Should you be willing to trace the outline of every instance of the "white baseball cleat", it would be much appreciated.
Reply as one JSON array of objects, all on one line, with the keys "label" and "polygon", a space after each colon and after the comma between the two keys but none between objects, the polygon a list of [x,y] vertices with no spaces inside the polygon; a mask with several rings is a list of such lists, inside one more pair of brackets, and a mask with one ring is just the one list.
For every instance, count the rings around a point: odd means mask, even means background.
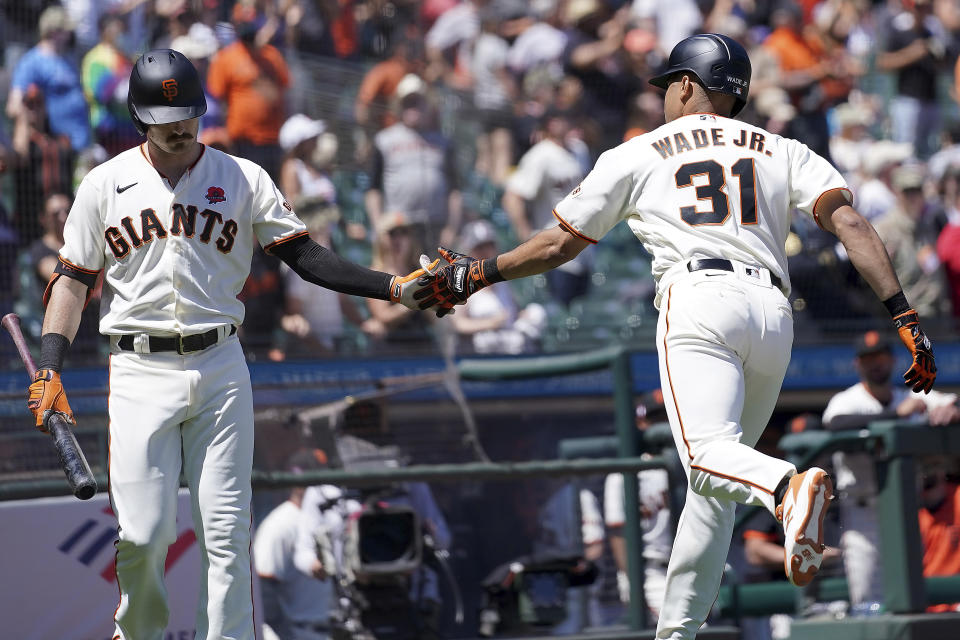
[{"label": "white baseball cleat", "polygon": [[776,508],[776,515],[782,522],[785,535],[785,572],[791,583],[797,586],[805,586],[810,582],[819,570],[825,548],[823,530],[823,521],[833,496],[833,487],[831,479],[823,468],[813,467],[804,472],[795,475],[790,479],[782,503]]}]

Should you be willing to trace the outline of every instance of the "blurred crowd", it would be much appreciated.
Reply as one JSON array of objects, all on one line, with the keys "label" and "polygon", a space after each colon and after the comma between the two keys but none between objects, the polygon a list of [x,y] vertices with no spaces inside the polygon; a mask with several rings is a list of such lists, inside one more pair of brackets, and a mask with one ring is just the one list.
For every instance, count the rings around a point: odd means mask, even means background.
[{"label": "blurred crowd", "polygon": [[[256,161],[270,173],[318,241],[372,267],[397,272],[414,268],[421,252],[433,254],[438,243],[475,254],[501,252],[555,222],[551,207],[579,183],[600,152],[663,123],[661,92],[648,84],[676,42],[697,31],[724,32],[747,46],[754,66],[750,100],[741,118],[805,143],[835,164],[854,188],[857,208],[873,222],[887,245],[909,299],[936,332],[952,329],[960,311],[960,118],[957,102],[960,7],[952,0],[533,0],[24,0],[9,0],[0,10],[0,98],[5,106],[0,130],[0,311],[15,309],[33,326],[48,259],[59,248],[63,217],[77,183],[91,167],[140,141],[126,113],[127,80],[135,55],[151,47],[171,47],[188,55],[205,79],[209,109],[202,119],[201,142]],[[640,244],[619,232],[548,276],[493,287],[449,321],[464,350],[517,353],[561,347],[578,339],[628,340],[653,321],[648,262]],[[248,304],[243,336],[253,358],[281,360],[289,353],[416,352],[436,340],[437,324],[395,305],[354,299],[306,287],[269,256],[259,253],[241,298]],[[837,243],[810,218],[797,215],[787,244],[799,339],[855,331],[883,314]],[[93,331],[88,339],[94,349],[102,347]]]}]

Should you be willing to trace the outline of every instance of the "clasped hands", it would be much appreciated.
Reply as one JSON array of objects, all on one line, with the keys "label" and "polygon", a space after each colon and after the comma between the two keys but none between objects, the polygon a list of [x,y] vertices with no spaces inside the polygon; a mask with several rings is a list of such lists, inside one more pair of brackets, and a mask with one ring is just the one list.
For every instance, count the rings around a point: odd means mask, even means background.
[{"label": "clasped hands", "polygon": [[432,261],[425,255],[420,256],[420,268],[405,276],[395,276],[391,282],[390,299],[415,310],[433,309],[439,318],[454,312],[454,306],[465,303],[468,297],[480,289],[490,284],[483,276],[481,260],[451,250],[440,246],[438,251],[447,264],[442,264],[440,258]]}]

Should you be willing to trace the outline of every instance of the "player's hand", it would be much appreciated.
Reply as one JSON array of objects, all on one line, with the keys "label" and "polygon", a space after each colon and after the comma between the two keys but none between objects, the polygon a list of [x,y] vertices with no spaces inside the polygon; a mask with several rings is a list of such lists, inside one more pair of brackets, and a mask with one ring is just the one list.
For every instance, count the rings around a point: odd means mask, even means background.
[{"label": "player's hand", "polygon": [[34,415],[36,420],[36,428],[43,432],[47,433],[46,421],[53,412],[58,412],[62,414],[73,424],[74,417],[61,382],[60,373],[47,369],[40,369],[35,372],[34,380],[28,388],[28,407]]},{"label": "player's hand", "polygon": [[913,359],[913,363],[903,376],[906,384],[915,392],[929,393],[932,388],[936,378],[936,366],[931,343],[920,327],[918,315],[915,310],[911,309],[897,316],[893,320],[901,340],[911,353]]},{"label": "player's hand", "polygon": [[448,263],[437,274],[429,286],[417,292],[416,297],[429,304],[420,308],[438,307],[435,314],[439,317],[452,313],[454,305],[465,303],[468,297],[491,283],[483,278],[482,260],[459,253],[444,247],[439,247],[438,252]]},{"label": "player's hand", "polygon": [[425,305],[413,295],[431,282],[439,268],[440,260],[436,259],[432,262],[424,255],[420,255],[420,262],[422,267],[404,276],[393,276],[390,286],[390,301],[402,304],[412,310],[423,310],[432,305]]}]

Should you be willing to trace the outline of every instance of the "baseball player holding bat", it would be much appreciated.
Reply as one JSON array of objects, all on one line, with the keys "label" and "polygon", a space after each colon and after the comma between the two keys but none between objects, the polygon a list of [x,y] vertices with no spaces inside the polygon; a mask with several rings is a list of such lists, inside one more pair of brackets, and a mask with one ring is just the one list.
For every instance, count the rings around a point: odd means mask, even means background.
[{"label": "baseball player holding bat", "polygon": [[666,90],[664,109],[666,124],[604,153],[586,179],[555,207],[558,224],[509,252],[483,261],[440,248],[448,263],[429,285],[416,293],[424,306],[439,305],[440,316],[489,283],[541,273],[568,261],[624,220],[652,256],[659,314],[657,337],[661,381],[670,424],[690,485],[668,566],[664,601],[656,638],[694,638],[715,600],[731,537],[736,503],[763,505],[783,524],[785,535],[785,572],[793,584],[806,585],[820,568],[823,546],[822,521],[832,495],[832,481],[820,467],[800,473],[788,462],[762,454],[753,448],[772,414],[790,357],[793,335],[785,245],[792,209],[800,209],[840,239],[856,268],[887,307],[913,362],[903,379],[915,390],[930,391],[936,376],[933,352],[874,229],[851,205],[853,198],[843,179],[829,163],[800,143],[732,119],[746,104],[752,67],[743,47],[725,35],[699,34],[679,42],[670,54],[667,71],[649,82]]},{"label": "baseball player holding bat", "polygon": [[109,493],[120,526],[115,561],[121,600],[115,614],[115,640],[161,640],[169,616],[163,579],[167,548],[175,539],[176,498],[182,469],[190,490],[198,541],[203,555],[196,638],[254,640],[250,558],[251,476],[254,436],[251,382],[236,331],[245,314],[237,296],[249,272],[254,242],[258,242],[310,282],[345,293],[391,300],[415,307],[412,295],[422,269],[403,277],[372,271],[344,260],[315,243],[265,171],[251,162],[206,147],[197,141],[198,122],[207,108],[197,70],[182,54],[166,48],[145,52],[131,71],[128,104],[131,118],[148,141],[93,169],[81,183],[66,223],[57,269],[48,286],[38,369],[28,395],[39,428],[49,411],[72,415],[59,375],[64,357],[79,324],[80,314],[99,273],[105,274],[99,331],[110,337],[109,414]]}]

